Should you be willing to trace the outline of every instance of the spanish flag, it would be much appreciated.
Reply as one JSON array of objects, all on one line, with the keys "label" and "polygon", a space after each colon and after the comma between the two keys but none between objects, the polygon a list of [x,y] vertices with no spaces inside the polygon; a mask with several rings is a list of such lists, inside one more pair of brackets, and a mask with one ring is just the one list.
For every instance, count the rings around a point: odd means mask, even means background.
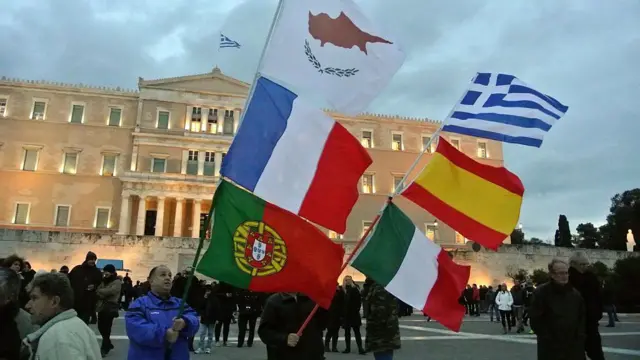
[{"label": "spanish flag", "polygon": [[403,196],[415,203],[468,239],[495,250],[513,231],[519,218],[524,188],[520,179],[503,167],[494,167],[474,161],[455,148],[441,137],[433,157],[422,172],[418,176],[402,193]]}]

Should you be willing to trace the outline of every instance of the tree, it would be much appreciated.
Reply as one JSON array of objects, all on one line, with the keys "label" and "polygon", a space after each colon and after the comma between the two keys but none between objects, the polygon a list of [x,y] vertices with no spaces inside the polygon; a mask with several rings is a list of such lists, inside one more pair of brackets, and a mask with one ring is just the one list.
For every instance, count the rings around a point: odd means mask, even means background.
[{"label": "tree", "polygon": [[[616,194],[611,200],[610,214],[607,216],[606,233],[607,238],[605,244],[607,249],[615,250],[626,251],[626,237],[629,229],[631,230],[635,239],[640,239],[640,188],[628,190],[620,194]],[[639,251],[640,247],[636,244],[636,251]]]},{"label": "tree", "polygon": [[578,235],[578,247],[582,248],[593,249],[601,245],[602,241],[602,237],[598,229],[591,223],[580,223],[576,228]]},{"label": "tree", "polygon": [[599,261],[595,262],[589,266],[590,271],[597,275],[600,280],[607,280],[611,274],[611,271],[607,265]]},{"label": "tree", "polygon": [[618,311],[623,312],[631,312],[640,310],[640,287],[637,285],[640,284],[640,256],[630,256],[616,261],[613,270],[612,278],[614,286],[616,299],[619,305]]},{"label": "tree", "polygon": [[543,269],[538,269],[534,270],[531,276],[531,279],[533,283],[537,286],[541,284],[545,283],[549,281],[549,276],[548,272]]},{"label": "tree", "polygon": [[521,229],[517,228],[515,229],[514,229],[510,236],[511,240],[511,244],[523,244],[525,240],[525,236],[523,231]]},{"label": "tree", "polygon": [[561,214],[558,221],[558,228],[555,234],[555,244],[556,246],[572,248],[573,247],[572,242],[572,237],[570,229],[569,223],[566,216]]},{"label": "tree", "polygon": [[528,271],[524,269],[519,269],[514,266],[509,266],[507,269],[506,276],[514,280],[515,283],[515,281],[524,282],[529,276]]}]

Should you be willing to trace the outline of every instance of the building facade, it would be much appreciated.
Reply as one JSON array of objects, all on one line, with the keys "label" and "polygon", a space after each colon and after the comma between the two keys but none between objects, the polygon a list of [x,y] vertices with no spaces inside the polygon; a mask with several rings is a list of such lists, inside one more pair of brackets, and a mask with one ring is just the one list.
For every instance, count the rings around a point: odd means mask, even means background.
[{"label": "building facade", "polygon": [[[204,229],[221,164],[237,130],[250,85],[225,75],[215,67],[210,73],[155,80],[139,79],[137,91],[1,78],[0,86],[0,228],[166,237],[199,237]],[[340,235],[324,229],[329,237],[344,244],[348,251],[368,227],[388,196],[440,125],[437,121],[368,114],[351,117],[329,112],[367,147],[374,161],[363,177],[360,185],[361,195],[349,219],[346,234]],[[466,239],[413,204],[398,197],[397,202],[427,235],[446,248],[463,247]],[[502,145],[498,142],[444,133],[444,137],[471,157],[495,166],[503,165]],[[416,174],[428,161],[435,147],[433,143],[412,175]]]}]

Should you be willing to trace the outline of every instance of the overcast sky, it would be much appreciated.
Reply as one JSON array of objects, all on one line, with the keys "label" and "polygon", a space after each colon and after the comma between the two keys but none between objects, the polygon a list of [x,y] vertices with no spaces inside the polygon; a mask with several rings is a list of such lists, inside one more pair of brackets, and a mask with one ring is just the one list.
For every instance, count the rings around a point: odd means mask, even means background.
[{"label": "overcast sky", "polygon": [[[406,63],[383,94],[371,106],[370,111],[442,119],[462,94],[472,76],[478,71],[511,73],[535,88],[551,95],[570,107],[568,113],[547,135],[541,149],[505,145],[507,166],[524,180],[526,191],[521,220],[527,235],[550,239],[556,227],[558,214],[567,214],[573,231],[580,222],[604,223],[613,194],[640,186],[640,23],[640,0],[597,1],[593,0],[493,0],[487,1],[451,0],[368,0],[358,2],[369,16],[398,39],[408,55]],[[135,87],[138,76],[148,79],[208,72],[216,64],[227,74],[246,81],[251,81],[276,4],[275,0],[66,0],[0,0],[0,75],[100,85]],[[230,49],[217,51],[219,31],[242,44],[242,50]]]}]

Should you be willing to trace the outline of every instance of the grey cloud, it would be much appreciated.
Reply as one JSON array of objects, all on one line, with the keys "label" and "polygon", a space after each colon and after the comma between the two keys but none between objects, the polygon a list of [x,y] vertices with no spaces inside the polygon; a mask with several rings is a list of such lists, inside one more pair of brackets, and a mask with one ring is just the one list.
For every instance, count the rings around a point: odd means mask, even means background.
[{"label": "grey cloud", "polygon": [[[640,55],[640,3],[635,0],[600,2],[578,0],[521,2],[507,0],[477,1],[374,0],[357,2],[374,21],[393,33],[408,54],[407,62],[386,90],[371,107],[371,111],[442,119],[465,90],[469,80],[477,71],[497,71],[511,73],[570,106],[568,114],[549,132],[541,149],[505,145],[507,167],[521,177],[527,189],[521,218],[528,236],[552,238],[559,212],[566,214],[573,228],[582,221],[604,222],[612,194],[637,186],[640,173],[639,153],[640,113],[637,106],[640,95],[640,72],[636,66]],[[159,7],[158,1],[98,0],[89,2],[81,0],[22,0],[8,3],[0,17],[0,42],[4,47],[0,59],[0,74],[9,76],[134,87],[138,76],[156,78],[206,72],[217,64],[226,74],[251,82],[277,1],[250,0],[240,3],[235,0],[163,0]],[[242,49],[217,51],[219,29],[242,45]]]}]

